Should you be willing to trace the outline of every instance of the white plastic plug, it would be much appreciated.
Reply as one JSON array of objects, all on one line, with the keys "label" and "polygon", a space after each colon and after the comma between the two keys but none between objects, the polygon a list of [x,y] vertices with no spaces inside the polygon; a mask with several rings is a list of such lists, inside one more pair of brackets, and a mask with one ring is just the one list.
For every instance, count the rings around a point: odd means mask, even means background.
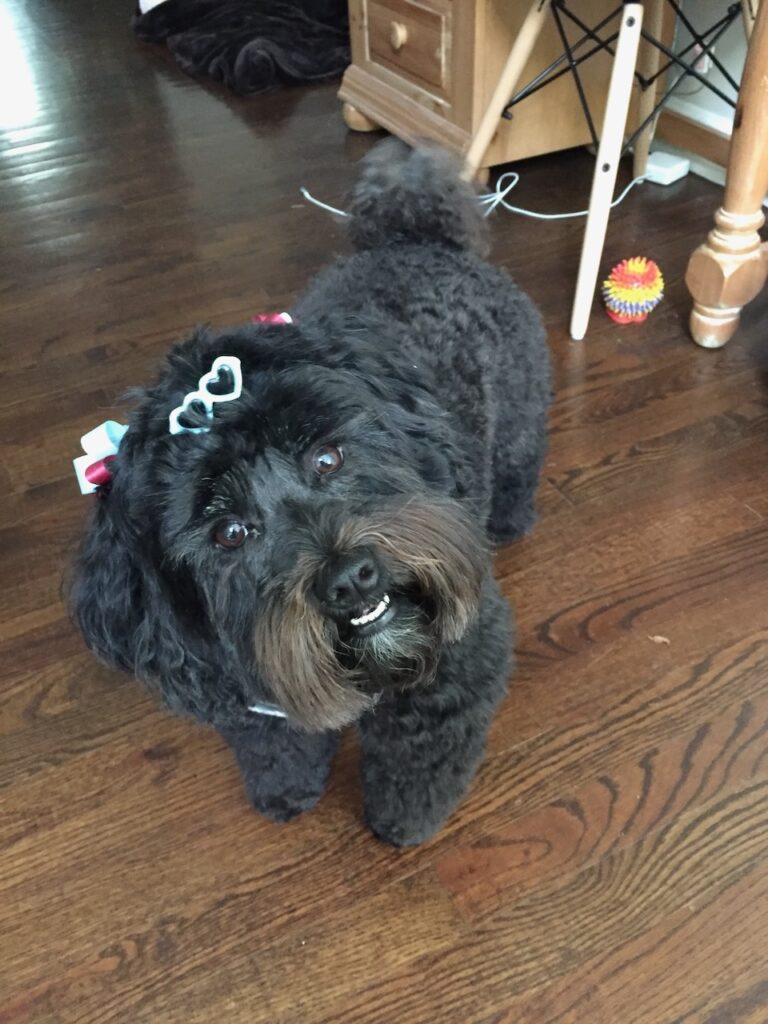
[{"label": "white plastic plug", "polygon": [[670,185],[686,176],[690,171],[690,160],[683,156],[663,151],[654,151],[649,155],[646,170],[644,176],[647,181],[666,186]]}]

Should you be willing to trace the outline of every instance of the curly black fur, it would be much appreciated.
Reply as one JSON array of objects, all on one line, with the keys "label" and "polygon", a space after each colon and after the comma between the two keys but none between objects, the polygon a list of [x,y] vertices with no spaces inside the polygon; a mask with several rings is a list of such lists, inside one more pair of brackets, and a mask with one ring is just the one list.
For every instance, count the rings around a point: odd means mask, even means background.
[{"label": "curly black fur", "polygon": [[[354,197],[351,233],[357,252],[323,272],[296,303],[291,326],[255,324],[215,333],[203,330],[173,348],[158,382],[142,391],[114,465],[113,487],[96,508],[76,568],[72,589],[73,609],[89,646],[109,664],[133,673],[155,689],[170,708],[215,725],[234,748],[253,804],[274,819],[285,820],[313,805],[323,791],[339,728],[354,721],[361,730],[366,817],[377,836],[399,845],[423,841],[439,827],[466,790],[483,752],[486,730],[506,686],[511,660],[510,612],[491,576],[490,545],[524,533],[534,520],[534,494],[545,446],[550,369],[542,324],[532,304],[504,274],[483,262],[484,226],[473,194],[444,153],[387,142],[371,153]],[[220,354],[239,357],[245,386],[240,400],[218,405],[210,433],[169,435],[168,415]],[[340,605],[343,589],[327,590],[331,568],[362,558],[375,587],[374,603],[386,592],[392,603],[380,629],[353,627],[355,608]],[[249,531],[243,547],[225,550],[214,541],[220,523],[233,518]],[[318,475],[312,453],[327,443],[343,449],[344,463],[337,473]],[[247,710],[257,701],[277,702],[289,716],[284,721]]]}]

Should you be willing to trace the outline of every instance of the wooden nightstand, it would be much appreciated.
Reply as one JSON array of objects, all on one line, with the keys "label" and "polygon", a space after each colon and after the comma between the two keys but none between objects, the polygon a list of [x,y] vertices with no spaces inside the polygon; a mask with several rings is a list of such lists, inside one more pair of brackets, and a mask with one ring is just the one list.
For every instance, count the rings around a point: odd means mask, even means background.
[{"label": "wooden nightstand", "polygon": [[[487,105],[502,68],[528,8],[528,4],[488,0],[349,0],[353,62],[346,73],[340,90],[346,123],[355,130],[371,130],[380,126],[409,141],[429,137],[458,152],[465,152]],[[571,74],[567,74],[515,107],[512,121],[502,120],[483,161],[486,167],[591,142]],[[597,120],[601,117],[611,70],[611,58],[599,52],[580,68],[586,95]],[[526,83],[564,52],[554,21],[548,19],[520,81]],[[578,0],[577,11],[586,23],[595,24],[615,7],[613,0]]]}]

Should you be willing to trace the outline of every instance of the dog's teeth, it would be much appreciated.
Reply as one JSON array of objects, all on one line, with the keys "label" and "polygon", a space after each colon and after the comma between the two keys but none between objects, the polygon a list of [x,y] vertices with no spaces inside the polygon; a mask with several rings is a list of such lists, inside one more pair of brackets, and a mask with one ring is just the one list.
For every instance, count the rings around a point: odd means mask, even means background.
[{"label": "dog's teeth", "polygon": [[351,625],[356,626],[366,625],[380,617],[388,609],[390,602],[389,594],[384,596],[375,607],[365,611],[361,616],[350,618]]}]

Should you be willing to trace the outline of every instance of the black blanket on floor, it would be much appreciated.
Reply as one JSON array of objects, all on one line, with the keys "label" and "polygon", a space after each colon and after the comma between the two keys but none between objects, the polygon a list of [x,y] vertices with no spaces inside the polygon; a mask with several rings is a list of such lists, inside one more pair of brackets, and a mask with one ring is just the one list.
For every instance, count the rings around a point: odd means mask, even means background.
[{"label": "black blanket on floor", "polygon": [[137,14],[133,22],[134,31],[144,40],[166,44],[183,70],[190,74],[222,81],[235,92],[242,94],[260,93],[289,83],[312,82],[339,76],[350,62],[347,0],[167,0],[145,14]]}]

